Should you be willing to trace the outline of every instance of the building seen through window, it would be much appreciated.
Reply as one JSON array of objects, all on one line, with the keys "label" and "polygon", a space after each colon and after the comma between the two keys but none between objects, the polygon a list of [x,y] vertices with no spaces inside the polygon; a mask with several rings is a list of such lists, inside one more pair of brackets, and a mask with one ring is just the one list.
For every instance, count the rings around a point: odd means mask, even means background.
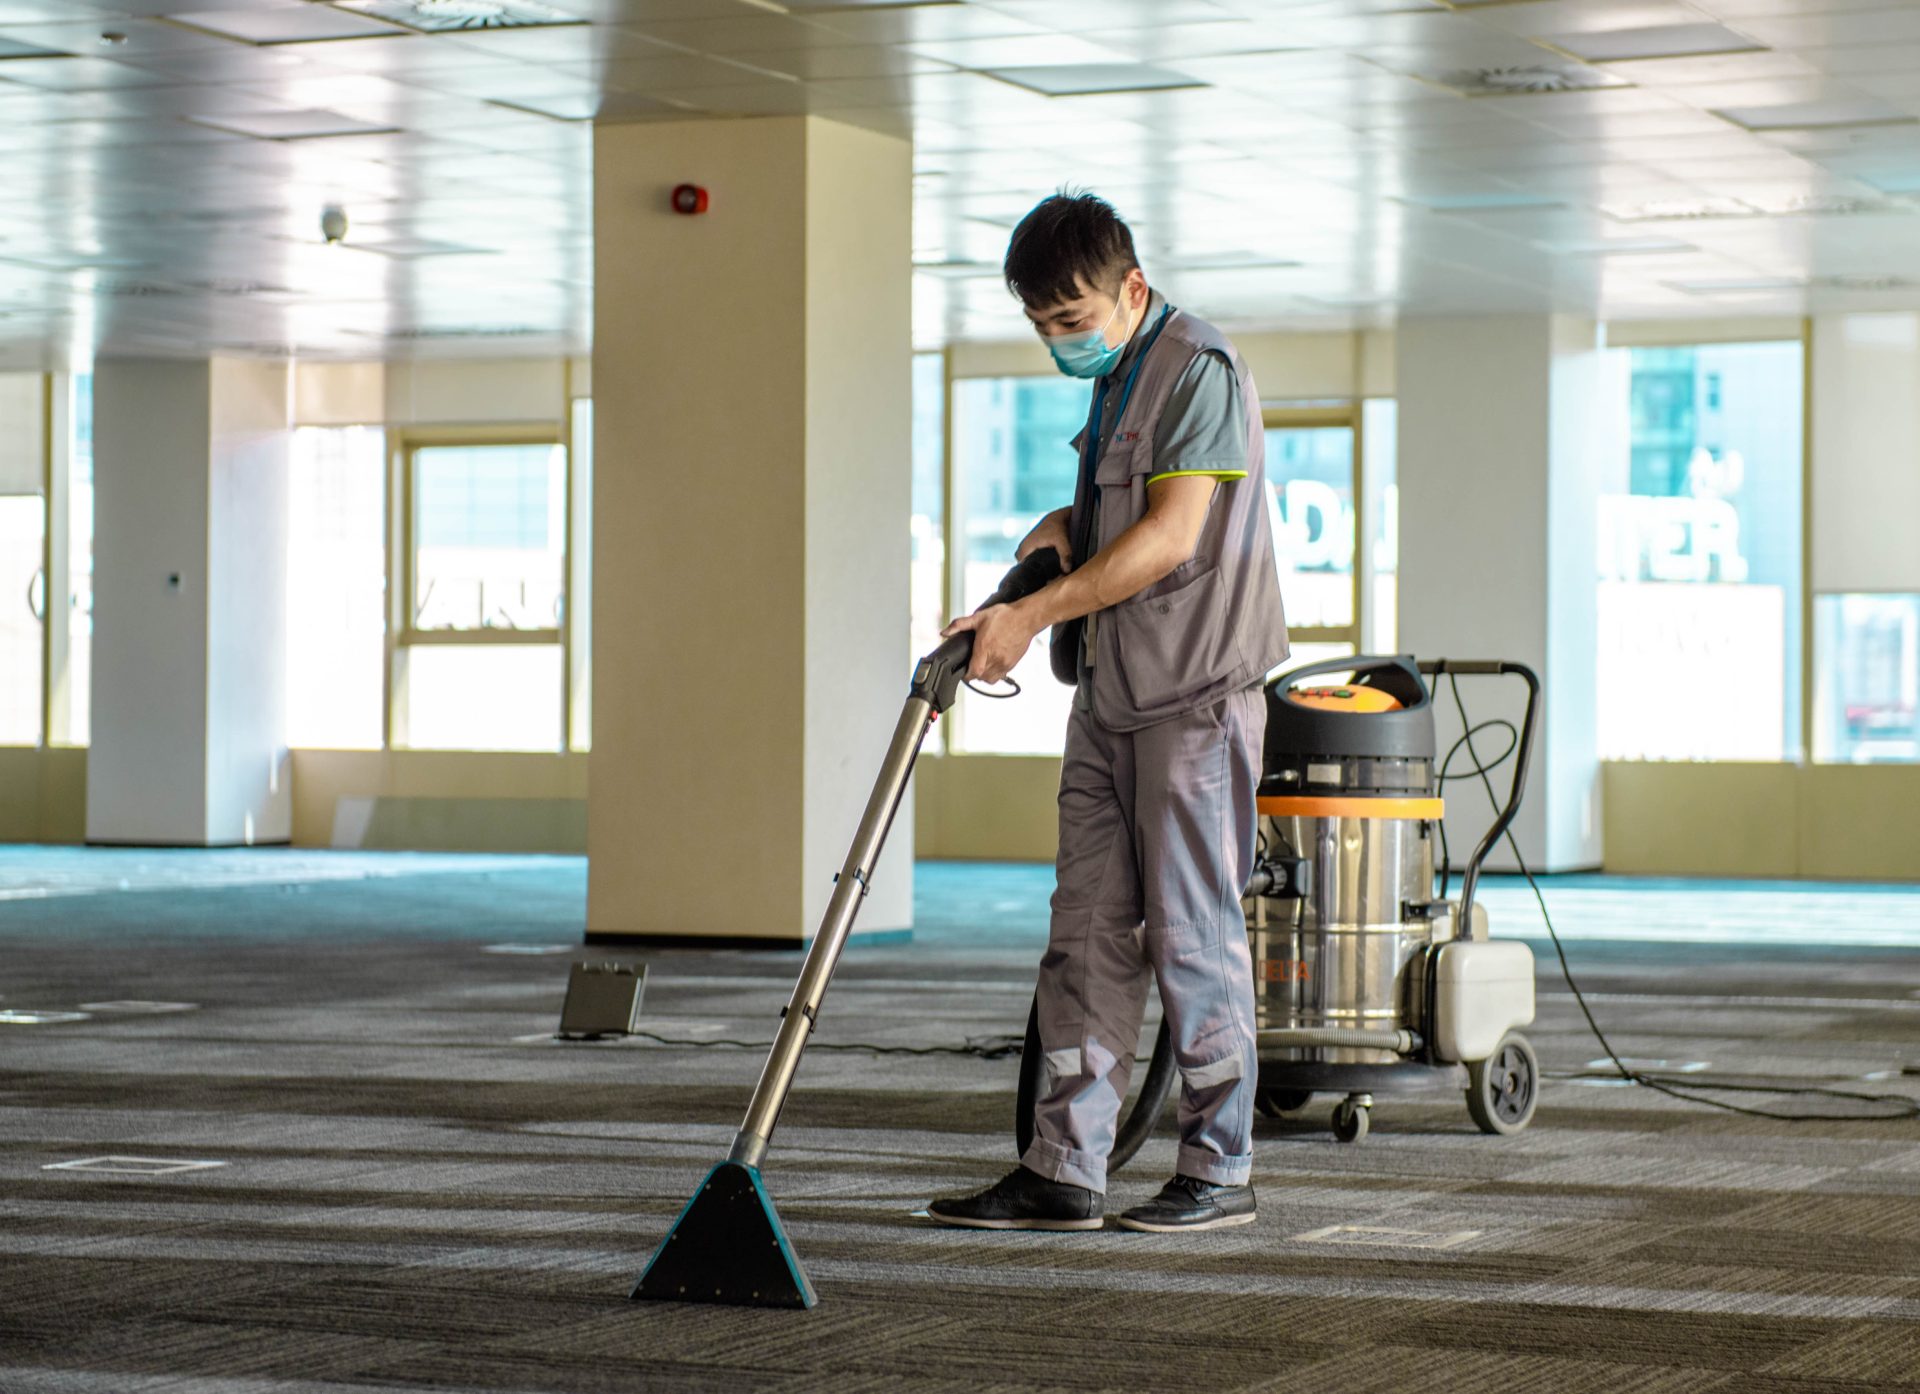
[{"label": "building seen through window", "polygon": [[[960,513],[958,584],[961,609],[971,611],[990,595],[1013,562],[1016,545],[1045,512],[1071,504],[1079,465],[1071,441],[1084,425],[1089,405],[1089,386],[1060,376],[958,380],[953,388],[955,493]],[[1061,752],[1072,693],[1052,678],[1047,650],[1048,636],[1044,631],[1012,674],[1023,690],[1018,700],[1000,702],[970,697],[958,712],[952,735],[955,750],[973,753],[1054,754]]]},{"label": "building seen through window", "polygon": [[1920,594],[1835,594],[1816,599],[1815,758],[1844,763],[1920,762]]},{"label": "building seen through window", "polygon": [[1598,744],[1603,759],[1766,760],[1797,759],[1800,749],[1802,441],[1802,345],[1790,341],[1613,350],[1603,355],[1603,483],[1598,516]]}]

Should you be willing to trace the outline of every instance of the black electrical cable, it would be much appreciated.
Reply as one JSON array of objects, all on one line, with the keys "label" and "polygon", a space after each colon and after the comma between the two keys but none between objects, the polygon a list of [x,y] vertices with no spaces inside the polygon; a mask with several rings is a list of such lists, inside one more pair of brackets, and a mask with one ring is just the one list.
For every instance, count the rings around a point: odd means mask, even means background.
[{"label": "black electrical cable", "polygon": [[1000,680],[1011,690],[1000,692],[992,691],[979,685],[969,677],[963,677],[961,681],[969,690],[984,698],[999,700],[1005,700],[1020,695],[1022,689],[1016,680],[1009,674]]},{"label": "black electrical cable", "polygon": [[[964,1045],[894,1046],[869,1043],[813,1043],[808,1048],[817,1051],[846,1051],[885,1055],[906,1055],[915,1056],[954,1055],[989,1060],[1017,1057],[1022,1053],[1024,1039],[1016,1036],[968,1037]],[[724,1047],[764,1051],[772,1048],[772,1041],[749,1041],[726,1038],[685,1039],[665,1037],[649,1031],[637,1030],[622,1034],[669,1046],[696,1048]]]},{"label": "black electrical cable", "polygon": [[[1467,728],[1464,734],[1451,745],[1440,765],[1435,792],[1436,798],[1444,798],[1444,792],[1454,758],[1463,745],[1467,745],[1474,762],[1470,768],[1462,771],[1463,775],[1479,774],[1485,777],[1498,768],[1512,756],[1518,745],[1518,732],[1513,723],[1504,719],[1495,718]],[[1510,737],[1508,747],[1489,764],[1482,765],[1472,751],[1468,737],[1481,731],[1503,727]],[[1450,853],[1445,822],[1443,818],[1438,824],[1441,847],[1440,875],[1441,883],[1437,899],[1443,901],[1447,899],[1451,881]]]},{"label": "black electrical cable", "polygon": [[[1684,1087],[1672,1082],[1679,1077],[1632,1069],[1618,1055],[1594,1016],[1572,972],[1540,888],[1525,861],[1509,827],[1504,837],[1539,906],[1565,980],[1590,1030],[1622,1080],[1683,1101],[1746,1116],[1789,1122],[1878,1122],[1920,1119],[1920,1100],[1897,1094],[1873,1094],[1808,1085],[1736,1082],[1711,1083],[1686,1077]],[[1850,1113],[1784,1112],[1738,1104],[1689,1090],[1825,1097],[1872,1105],[1894,1105],[1894,1113]],[[1490,766],[1482,763],[1471,741],[1474,733],[1489,726],[1504,725],[1518,737],[1512,723],[1496,720],[1474,726],[1468,716],[1455,674],[1447,675],[1464,733],[1453,749],[1465,744],[1473,765],[1462,773],[1479,775],[1497,816],[1501,805],[1489,774],[1512,753],[1513,745]],[[1440,774],[1443,782],[1453,753],[1451,749]],[[1582,1075],[1574,1078],[1605,1079],[1605,1075]]]}]

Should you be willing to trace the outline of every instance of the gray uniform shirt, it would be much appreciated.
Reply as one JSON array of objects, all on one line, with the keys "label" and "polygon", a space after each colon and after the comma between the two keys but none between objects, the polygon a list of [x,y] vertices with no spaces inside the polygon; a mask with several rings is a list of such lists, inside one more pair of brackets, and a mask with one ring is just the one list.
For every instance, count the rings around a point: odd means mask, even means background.
[{"label": "gray uniform shirt", "polygon": [[[1245,421],[1235,372],[1224,356],[1214,353],[1199,354],[1176,381],[1153,435],[1154,472],[1195,471],[1243,472],[1246,468],[1247,450]],[[1151,292],[1145,315],[1113,370],[1093,390],[1108,394],[1101,416],[1101,447],[1104,451],[1118,425],[1118,403],[1126,378],[1166,306],[1158,291]],[[1095,611],[1082,630],[1078,661],[1079,677],[1075,701],[1084,709],[1090,705],[1089,669],[1098,619]],[[1089,536],[1098,537],[1097,490]],[[1076,450],[1084,445],[1084,431],[1075,440]],[[1075,557],[1078,566],[1085,558]]]}]

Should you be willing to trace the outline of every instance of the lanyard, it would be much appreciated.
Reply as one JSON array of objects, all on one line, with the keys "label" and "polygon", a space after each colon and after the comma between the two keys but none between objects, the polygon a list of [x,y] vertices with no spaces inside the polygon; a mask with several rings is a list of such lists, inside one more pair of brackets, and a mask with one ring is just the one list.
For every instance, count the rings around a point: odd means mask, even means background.
[{"label": "lanyard", "polygon": [[[1100,429],[1109,381],[1102,377],[1093,394],[1090,416],[1083,440],[1081,467],[1083,486],[1090,487],[1100,448]],[[1142,344],[1126,377],[1115,419],[1117,424],[1123,417],[1139,371],[1158,336],[1175,307],[1168,304]]]}]

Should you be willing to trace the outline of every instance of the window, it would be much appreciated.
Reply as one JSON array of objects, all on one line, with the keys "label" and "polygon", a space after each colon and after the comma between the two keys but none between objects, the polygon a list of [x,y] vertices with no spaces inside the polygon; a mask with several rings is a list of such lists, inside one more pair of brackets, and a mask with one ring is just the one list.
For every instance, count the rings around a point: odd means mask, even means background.
[{"label": "window", "polygon": [[47,521],[45,427],[45,377],[39,373],[0,374],[0,745],[38,745],[43,738],[44,646],[43,622],[47,611]]},{"label": "window", "polygon": [[1397,646],[1397,577],[1399,514],[1397,482],[1397,402],[1391,398],[1376,398],[1362,402],[1363,440],[1363,481],[1368,502],[1366,525],[1368,571],[1363,580],[1363,642],[1368,653],[1395,653]]},{"label": "window", "polygon": [[40,492],[0,492],[0,676],[0,745],[38,745],[42,735],[43,617],[45,610],[45,574],[42,568],[45,545],[46,507]]},{"label": "window", "polygon": [[[1013,563],[1015,546],[1045,512],[1071,504],[1079,465],[1071,441],[1085,423],[1089,402],[1089,385],[1063,378],[1018,378],[958,380],[952,393],[957,565],[952,576],[957,612],[971,611],[987,598]],[[1013,673],[1023,695],[1012,701],[969,700],[957,707],[951,738],[955,751],[1001,754],[1059,754],[1073,692],[1052,679],[1044,631]]]},{"label": "window", "polygon": [[556,631],[561,621],[566,547],[565,450],[557,443],[417,447],[413,453],[412,628],[420,631],[501,629],[523,631]]},{"label": "window", "polygon": [[[93,403],[91,373],[74,375],[70,380],[67,471],[66,634],[64,676],[56,669],[52,693],[52,739],[57,743],[85,746],[90,742],[90,720],[94,488],[93,481]],[[65,730],[61,730],[63,707]]]},{"label": "window", "polygon": [[[1265,469],[1269,498],[1269,514],[1289,628],[1293,631],[1343,631],[1337,642],[1352,642],[1356,635],[1358,593],[1354,571],[1356,530],[1354,432],[1351,423],[1313,424],[1310,412],[1300,424],[1285,424],[1295,413],[1269,411],[1265,439]],[[1306,634],[1309,641],[1323,636]]]},{"label": "window", "polygon": [[945,622],[946,545],[945,540],[945,360],[943,354],[915,354],[912,365],[912,462],[910,536],[910,620],[911,652],[915,660],[937,646],[939,633]]},{"label": "window", "polygon": [[376,426],[337,428],[301,427],[293,432],[290,461],[287,602],[287,739],[293,747],[378,749],[383,745],[386,636],[386,478],[385,433]]},{"label": "window", "polygon": [[555,439],[516,441],[421,440],[406,448],[408,510],[406,620],[396,686],[395,743],[433,749],[558,750],[565,747],[566,695],[565,639],[569,506],[566,447]]},{"label": "window", "polygon": [[1621,439],[1606,463],[1599,511],[1598,716],[1600,754],[1611,759],[1779,760],[1798,756],[1801,724],[1799,711],[1802,479],[1802,344],[1785,342],[1612,350],[1602,371]]},{"label": "window", "polygon": [[591,749],[591,583],[592,549],[591,506],[593,483],[593,400],[581,398],[572,400],[568,443],[572,475],[569,586],[566,613],[570,668],[568,687],[571,709],[569,747],[576,752]]},{"label": "window", "polygon": [[1815,600],[1816,674],[1814,749],[1817,760],[1849,763],[1920,762],[1920,595],[1840,594],[1820,596]]},{"label": "window", "polygon": [[288,740],[293,747],[551,751],[587,749],[590,737],[590,517],[592,403],[572,400],[566,428],[434,428],[395,437],[379,426],[303,427],[294,430],[290,462],[288,581]]}]

